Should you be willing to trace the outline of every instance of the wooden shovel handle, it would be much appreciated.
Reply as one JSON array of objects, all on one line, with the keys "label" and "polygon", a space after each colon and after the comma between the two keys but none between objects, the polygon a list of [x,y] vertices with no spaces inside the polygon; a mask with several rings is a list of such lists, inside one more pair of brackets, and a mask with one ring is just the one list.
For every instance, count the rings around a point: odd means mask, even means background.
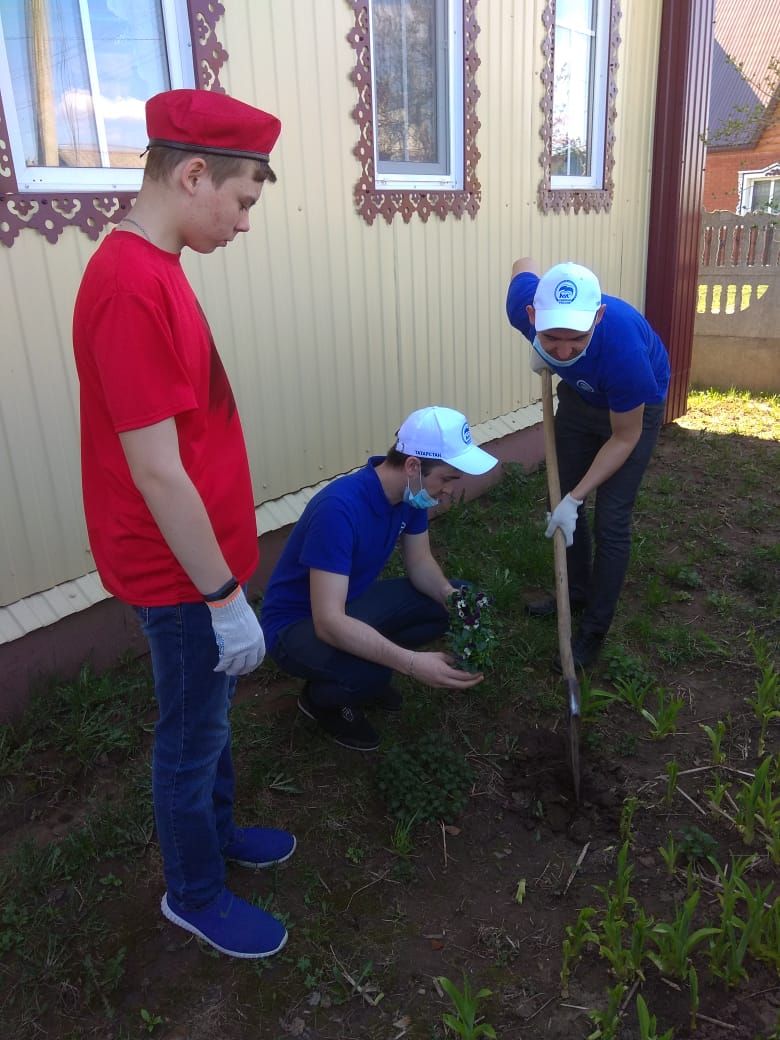
[{"label": "wooden shovel handle", "polygon": [[[563,675],[567,680],[576,678],[571,645],[571,617],[568,584],[565,537],[562,531],[559,527],[555,532],[553,540],[559,648]],[[549,368],[544,368],[541,373],[542,388],[543,422],[548,491],[552,511],[560,503],[561,496],[554,427],[554,419],[552,395],[552,375]]]}]

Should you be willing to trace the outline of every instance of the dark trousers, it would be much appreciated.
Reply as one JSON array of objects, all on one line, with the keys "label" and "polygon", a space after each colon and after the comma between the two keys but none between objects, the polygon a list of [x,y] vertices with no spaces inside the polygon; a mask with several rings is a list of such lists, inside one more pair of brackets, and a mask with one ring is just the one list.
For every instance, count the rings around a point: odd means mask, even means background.
[{"label": "dark trousers", "polygon": [[[639,487],[657,441],[664,411],[664,405],[645,406],[641,436],[628,459],[612,476],[596,489],[593,536],[594,552],[584,503],[580,509],[573,544],[566,552],[570,598],[585,600],[587,605],[580,621],[580,632],[584,635],[605,636],[612,622],[630,559],[632,514]],[[555,420],[555,430],[562,496],[572,490],[588,470],[598,452],[612,434],[608,410],[590,406],[568,385],[562,382],[558,386],[558,407]]]},{"label": "dark trousers", "polygon": [[[312,619],[306,618],[289,626],[281,632],[270,655],[280,668],[295,676],[309,680],[309,697],[314,704],[323,707],[349,706],[354,707],[369,704],[390,682],[392,669],[366,660],[340,650],[320,640],[316,635]],[[441,637],[448,629],[448,613],[442,605],[416,590],[407,578],[376,581],[364,594],[347,605],[345,613],[366,623],[396,644],[413,649]]]}]

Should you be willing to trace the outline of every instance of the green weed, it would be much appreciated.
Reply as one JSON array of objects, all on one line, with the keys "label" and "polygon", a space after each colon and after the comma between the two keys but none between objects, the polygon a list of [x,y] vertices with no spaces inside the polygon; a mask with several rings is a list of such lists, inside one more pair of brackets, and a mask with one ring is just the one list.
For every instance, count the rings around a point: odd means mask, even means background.
[{"label": "green weed", "polygon": [[432,733],[406,744],[391,746],[381,757],[377,773],[378,788],[391,814],[402,820],[451,820],[465,807],[473,775],[471,768],[461,752],[454,748],[442,733]]}]

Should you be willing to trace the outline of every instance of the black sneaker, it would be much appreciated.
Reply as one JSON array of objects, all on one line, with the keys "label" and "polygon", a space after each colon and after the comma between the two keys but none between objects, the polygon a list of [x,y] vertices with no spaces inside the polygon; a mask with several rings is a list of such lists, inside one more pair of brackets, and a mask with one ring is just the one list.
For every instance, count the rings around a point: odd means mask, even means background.
[{"label": "black sneaker", "polygon": [[313,704],[305,688],[298,697],[298,708],[306,716],[319,724],[322,729],[329,734],[336,743],[346,748],[363,751],[372,751],[377,749],[380,743],[378,734],[369,723],[360,709],[346,706],[327,708]]},{"label": "black sneaker", "polygon": [[[580,633],[572,641],[572,652],[575,669],[587,669],[594,665],[599,658],[605,637],[599,634],[589,633]],[[553,660],[553,668],[558,674],[562,674],[560,655],[556,654]]]},{"label": "black sneaker", "polygon": [[395,688],[392,684],[389,684],[381,690],[377,691],[373,699],[365,705],[369,708],[377,708],[389,713],[396,714],[402,712],[403,702],[403,697],[400,691]]}]

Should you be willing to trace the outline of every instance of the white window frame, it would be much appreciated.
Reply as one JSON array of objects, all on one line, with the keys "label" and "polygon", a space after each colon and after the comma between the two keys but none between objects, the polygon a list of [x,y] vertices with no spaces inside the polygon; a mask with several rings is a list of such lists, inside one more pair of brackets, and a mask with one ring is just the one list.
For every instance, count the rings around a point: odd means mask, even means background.
[{"label": "white window frame", "polygon": [[[439,99],[440,109],[437,118],[445,120],[447,145],[446,152],[447,156],[446,171],[423,172],[424,163],[380,162],[378,158],[377,120],[374,121],[375,189],[390,191],[458,191],[463,189],[465,168],[464,149],[464,73],[463,0],[441,0],[441,9],[446,12],[447,31],[437,43],[439,54],[447,63],[447,89]],[[371,53],[376,53],[373,34],[373,0],[368,0]],[[372,62],[372,98],[377,95]],[[408,170],[398,169],[408,165]]]},{"label": "white window frame", "polygon": [[[610,0],[596,0],[596,23],[591,84],[590,115],[591,136],[590,141],[589,164],[592,174],[587,176],[550,175],[550,188],[554,190],[599,190],[604,188],[605,172],[605,152],[608,96],[611,4]],[[558,25],[566,26],[556,20],[553,32]]]},{"label": "white window frame", "polygon": [[776,182],[770,194],[770,201],[776,200],[780,204],[780,163],[774,163],[761,170],[740,171],[738,178],[739,201],[738,214],[743,215],[752,213],[753,189],[757,181],[768,180]]},{"label": "white window frame", "polygon": [[[0,21],[0,91],[3,99],[11,153],[19,193],[106,191],[136,191],[140,186],[143,172],[141,168],[80,167],[58,168],[26,165],[22,136],[20,130],[2,26]],[[193,51],[187,0],[159,0],[161,5],[169,73],[172,88],[195,87]],[[97,76],[91,40],[91,31],[87,0],[78,0],[87,53],[87,63],[98,134],[98,141],[102,154],[107,153],[103,120],[101,116]]]}]

